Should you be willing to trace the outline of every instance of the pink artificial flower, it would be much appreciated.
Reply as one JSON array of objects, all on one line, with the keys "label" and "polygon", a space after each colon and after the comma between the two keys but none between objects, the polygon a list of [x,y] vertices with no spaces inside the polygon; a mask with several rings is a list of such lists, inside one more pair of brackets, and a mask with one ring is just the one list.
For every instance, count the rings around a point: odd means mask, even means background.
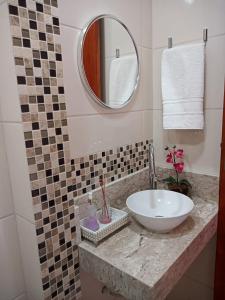
[{"label": "pink artificial flower", "polygon": [[182,149],[178,149],[175,154],[177,158],[182,158],[180,159],[184,158],[184,150]]},{"label": "pink artificial flower", "polygon": [[174,163],[173,165],[175,169],[178,173],[182,173],[184,168],[184,163],[182,162],[178,163]]},{"label": "pink artificial flower", "polygon": [[168,163],[173,163],[173,158],[172,153],[168,153],[170,154],[167,154],[166,161]]}]

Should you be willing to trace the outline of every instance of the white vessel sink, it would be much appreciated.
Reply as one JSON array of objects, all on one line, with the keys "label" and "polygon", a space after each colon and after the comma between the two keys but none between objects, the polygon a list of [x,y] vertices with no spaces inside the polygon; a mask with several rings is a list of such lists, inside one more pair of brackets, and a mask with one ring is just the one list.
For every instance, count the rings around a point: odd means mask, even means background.
[{"label": "white vessel sink", "polygon": [[193,201],[188,197],[182,194],[170,191],[164,190],[148,190],[144,191],[138,192],[128,197],[126,203],[129,210],[133,213],[135,218],[145,227],[151,231],[165,233],[170,231],[182,223],[188,216],[191,212],[194,206]]}]

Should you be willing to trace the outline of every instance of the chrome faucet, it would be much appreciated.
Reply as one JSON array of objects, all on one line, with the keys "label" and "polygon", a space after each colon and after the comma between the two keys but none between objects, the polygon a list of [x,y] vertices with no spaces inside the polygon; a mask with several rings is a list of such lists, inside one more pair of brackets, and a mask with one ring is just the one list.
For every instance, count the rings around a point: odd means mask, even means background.
[{"label": "chrome faucet", "polygon": [[151,140],[149,146],[149,177],[150,189],[157,189],[157,178],[155,168],[155,162],[154,151],[153,140]]}]

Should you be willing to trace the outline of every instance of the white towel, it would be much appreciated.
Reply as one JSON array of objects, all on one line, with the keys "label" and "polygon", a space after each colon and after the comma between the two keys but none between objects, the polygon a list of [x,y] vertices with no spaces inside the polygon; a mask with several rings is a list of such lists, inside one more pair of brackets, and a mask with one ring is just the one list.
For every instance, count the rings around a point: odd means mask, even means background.
[{"label": "white towel", "polygon": [[137,60],[136,55],[127,55],[119,57],[121,58],[116,58],[112,60],[110,65],[109,96],[109,100],[110,106],[114,107],[119,106],[125,102],[129,99],[133,91],[136,81],[137,74],[138,70],[137,69]]},{"label": "white towel", "polygon": [[164,50],[162,57],[162,87],[163,109],[163,129],[204,129],[203,99],[204,95],[204,43],[200,44],[193,44],[175,47],[173,48]]}]

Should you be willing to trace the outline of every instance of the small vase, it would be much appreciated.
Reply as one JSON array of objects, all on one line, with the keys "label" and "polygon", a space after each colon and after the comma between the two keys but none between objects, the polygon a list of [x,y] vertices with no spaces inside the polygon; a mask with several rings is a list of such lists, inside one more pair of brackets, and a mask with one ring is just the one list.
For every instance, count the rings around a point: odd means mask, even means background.
[{"label": "small vase", "polygon": [[189,191],[189,187],[187,185],[183,184],[181,184],[169,183],[168,185],[168,189],[171,191],[177,192],[185,195],[188,195]]},{"label": "small vase", "polygon": [[109,205],[107,204],[109,203],[105,203],[101,209],[101,211],[99,215],[99,222],[103,224],[107,224],[111,222],[111,210]]}]

